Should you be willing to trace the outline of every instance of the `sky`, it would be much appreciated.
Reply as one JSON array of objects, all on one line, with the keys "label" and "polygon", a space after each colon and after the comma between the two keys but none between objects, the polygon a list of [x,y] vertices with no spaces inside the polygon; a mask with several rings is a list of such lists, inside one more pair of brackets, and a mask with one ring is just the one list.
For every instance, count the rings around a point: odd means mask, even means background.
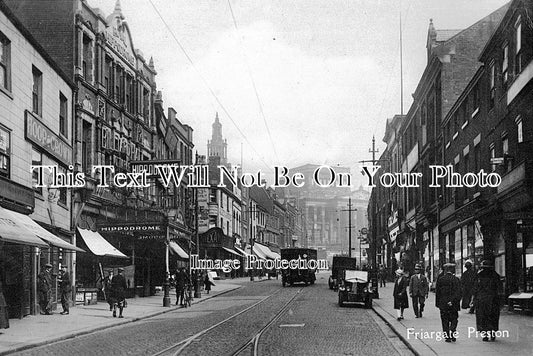
[{"label": "sky", "polygon": [[[408,111],[414,91],[427,63],[426,43],[429,20],[433,19],[435,29],[464,29],[505,4],[502,0],[207,0],[121,0],[122,11],[129,26],[135,48],[140,49],[146,58],[153,57],[157,73],[157,88],[163,92],[164,107],[174,107],[181,122],[188,124],[194,129],[194,145],[199,154],[206,154],[216,111],[219,116],[223,135],[228,141],[228,161],[240,165],[242,155],[244,172],[264,171],[269,178],[274,166],[296,167],[308,163],[322,165],[351,167],[355,182],[363,183],[359,161],[371,159],[370,149],[374,135],[379,156],[385,147],[383,140],[386,119],[401,112],[400,67],[400,15],[402,20],[404,113]],[[99,8],[107,15],[113,11],[116,0],[87,0],[90,6]]]}]

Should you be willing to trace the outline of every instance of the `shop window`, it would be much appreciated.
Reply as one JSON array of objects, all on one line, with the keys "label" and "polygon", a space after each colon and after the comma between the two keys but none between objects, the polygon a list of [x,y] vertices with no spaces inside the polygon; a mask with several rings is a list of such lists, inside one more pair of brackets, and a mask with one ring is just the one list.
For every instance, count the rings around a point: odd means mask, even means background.
[{"label": "shop window", "polygon": [[5,89],[9,91],[11,90],[11,82],[10,77],[11,79],[10,54],[10,43],[9,39],[0,32],[0,86]]},{"label": "shop window", "polygon": [[68,137],[68,101],[66,97],[60,92],[59,95],[60,104],[59,117],[59,128],[60,134],[64,136],[64,137]]},{"label": "shop window", "polygon": [[[42,195],[43,191],[43,187],[37,187],[38,183],[39,174],[37,169],[36,169],[32,171],[32,185],[35,192]],[[42,159],[42,153],[38,151],[34,148],[32,148],[32,157],[31,155],[32,162],[32,166],[40,166],[43,164]],[[44,180],[43,183],[47,183]]]},{"label": "shop window", "polygon": [[37,68],[33,66],[32,69],[33,80],[32,89],[32,111],[40,117],[42,113],[42,73]]},{"label": "shop window", "polygon": [[0,176],[6,178],[10,178],[10,131],[1,126],[0,127]]}]

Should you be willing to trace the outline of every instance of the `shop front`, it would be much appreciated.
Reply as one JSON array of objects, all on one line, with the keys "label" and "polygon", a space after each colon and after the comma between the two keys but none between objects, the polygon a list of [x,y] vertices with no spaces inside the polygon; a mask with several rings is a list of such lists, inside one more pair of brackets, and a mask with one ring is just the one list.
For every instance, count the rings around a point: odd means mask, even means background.
[{"label": "shop front", "polygon": [[221,270],[217,270],[218,276],[230,277],[232,278],[236,276],[240,273],[244,273],[244,256],[235,249],[236,238],[225,235],[222,229],[215,227],[199,235],[200,253],[199,256],[200,259],[216,260],[231,260],[236,259],[240,261],[240,267],[238,271],[233,270],[226,273]]}]

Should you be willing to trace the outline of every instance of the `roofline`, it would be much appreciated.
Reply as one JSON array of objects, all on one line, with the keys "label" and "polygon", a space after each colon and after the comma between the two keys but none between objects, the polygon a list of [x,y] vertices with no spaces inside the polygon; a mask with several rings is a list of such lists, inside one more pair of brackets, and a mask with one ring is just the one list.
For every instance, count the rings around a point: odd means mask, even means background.
[{"label": "roofline", "polygon": [[60,67],[52,58],[36,39],[32,36],[30,32],[14,14],[6,4],[1,0],[0,1],[0,9],[4,14],[21,33],[43,58],[56,72],[71,88],[73,92],[77,91],[77,86],[74,82]]},{"label": "roofline", "polygon": [[504,25],[508,20],[510,16],[511,16],[516,12],[517,8],[516,6],[518,2],[523,0],[513,0],[503,6],[508,6],[508,9],[493,33],[489,39],[486,43],[479,56],[478,57],[478,61],[483,62],[488,53],[493,46],[494,41],[501,33],[503,31]]}]

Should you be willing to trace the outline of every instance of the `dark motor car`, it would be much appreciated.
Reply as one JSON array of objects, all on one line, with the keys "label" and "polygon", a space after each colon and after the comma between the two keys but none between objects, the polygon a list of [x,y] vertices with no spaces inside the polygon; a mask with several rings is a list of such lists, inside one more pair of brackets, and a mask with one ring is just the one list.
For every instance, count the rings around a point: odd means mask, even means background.
[{"label": "dark motor car", "polygon": [[372,308],[372,292],[369,285],[369,274],[367,271],[353,270],[344,270],[344,276],[339,285],[338,296],[338,303],[341,307],[348,303],[363,303],[366,308]]},{"label": "dark motor car", "polygon": [[355,257],[341,256],[333,256],[332,267],[331,271],[332,271],[330,278],[329,276],[328,284],[330,289],[337,290],[338,287],[338,283],[344,274],[345,269],[355,269],[357,261]]}]

